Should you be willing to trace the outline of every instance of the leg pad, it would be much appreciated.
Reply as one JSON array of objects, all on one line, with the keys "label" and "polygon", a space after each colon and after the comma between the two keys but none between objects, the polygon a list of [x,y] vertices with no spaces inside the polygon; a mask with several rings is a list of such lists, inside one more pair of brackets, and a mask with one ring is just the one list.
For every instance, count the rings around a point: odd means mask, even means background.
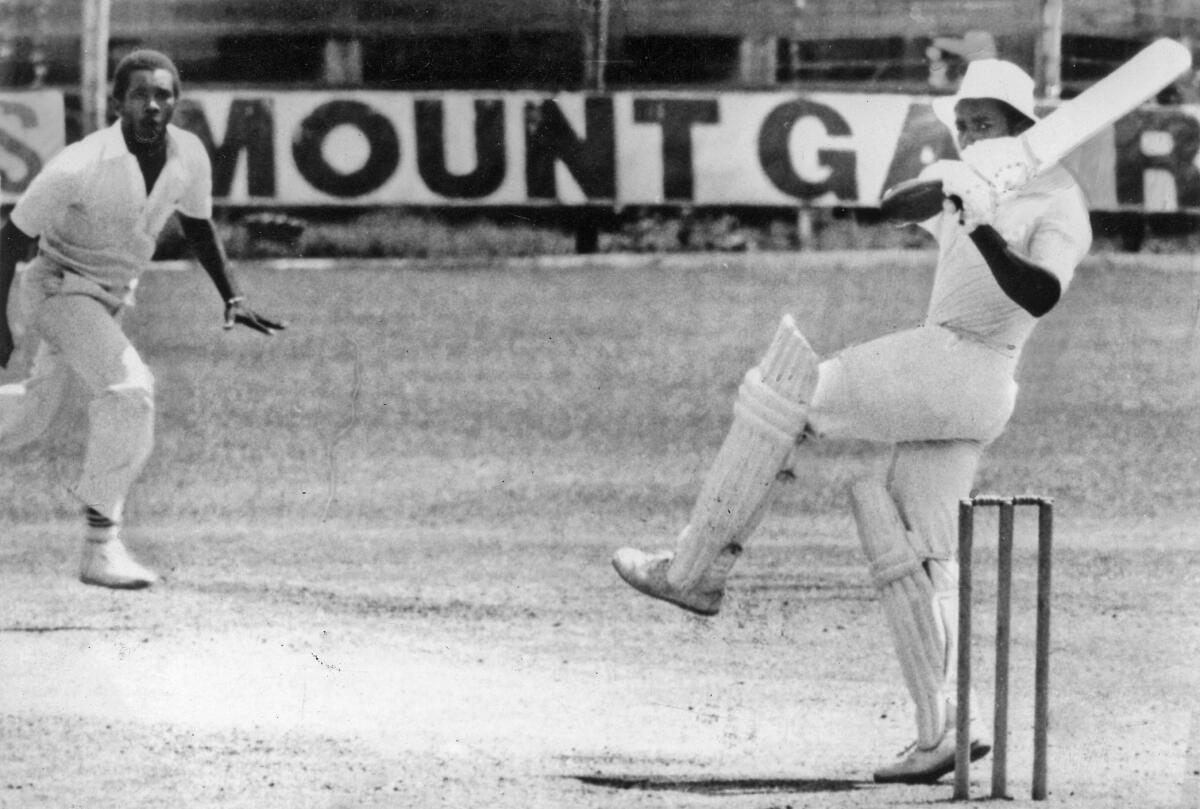
[{"label": "leg pad", "polygon": [[735,402],[733,424],[705,479],[686,528],[681,533],[666,577],[673,587],[686,590],[697,586],[703,579],[707,585],[721,586],[744,542],[759,523],[769,504],[776,480],[806,423],[807,405],[817,381],[818,357],[798,330],[792,318],[785,315],[763,360],[746,374]]},{"label": "leg pad", "polygon": [[894,502],[882,484],[875,481],[861,481],[851,488],[851,500],[860,538],[869,563],[873,582],[878,590],[895,644],[904,679],[916,706],[919,746],[926,748],[936,745],[943,735],[946,725],[946,665],[948,640],[943,623],[941,606],[934,585],[914,547],[915,542],[901,519]]}]

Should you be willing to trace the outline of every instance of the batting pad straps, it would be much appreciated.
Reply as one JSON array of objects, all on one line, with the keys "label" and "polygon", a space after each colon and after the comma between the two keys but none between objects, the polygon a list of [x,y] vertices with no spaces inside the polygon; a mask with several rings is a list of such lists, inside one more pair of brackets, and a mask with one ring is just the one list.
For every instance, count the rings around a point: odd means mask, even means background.
[{"label": "batting pad straps", "polygon": [[[673,586],[689,590],[709,575],[706,586],[720,587],[741,545],[764,515],[778,474],[806,423],[807,403],[817,382],[818,358],[789,316],[784,316],[762,361],[747,373],[738,391],[731,428],[706,476],[686,527],[677,540],[675,554],[666,577]],[[730,561],[714,573],[712,564],[722,553]]]},{"label": "batting pad straps", "polygon": [[862,481],[851,487],[851,502],[860,537],[894,642],[904,679],[915,704],[919,745],[924,748],[932,747],[940,740],[946,725],[946,677],[947,639],[934,585],[915,551],[894,502],[881,482]]},{"label": "batting pad straps", "polygon": [[766,435],[774,434],[780,441],[793,442],[805,426],[808,401],[815,386],[818,358],[800,333],[791,315],[784,315],[762,361],[747,372],[740,387],[734,408],[735,418],[744,419]]},{"label": "batting pad straps", "polygon": [[735,418],[742,419],[767,436],[773,436],[779,440],[793,442],[805,425],[807,410],[806,404],[789,400],[767,385],[762,378],[760,369],[756,367],[749,370],[745,376],[734,407]]},{"label": "batting pad straps", "polygon": [[873,584],[880,589],[895,581],[923,571],[922,561],[916,557],[911,547],[906,545],[902,548],[892,548],[870,562],[869,569]]}]

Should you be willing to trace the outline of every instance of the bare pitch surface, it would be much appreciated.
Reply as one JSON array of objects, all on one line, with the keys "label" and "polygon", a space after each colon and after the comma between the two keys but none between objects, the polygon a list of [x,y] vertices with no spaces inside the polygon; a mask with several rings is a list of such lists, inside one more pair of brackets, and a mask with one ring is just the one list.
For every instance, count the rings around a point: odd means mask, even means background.
[{"label": "bare pitch surface", "polygon": [[[698,620],[628,591],[607,565],[615,545],[668,543],[728,422],[734,388],[785,310],[792,312],[821,353],[913,322],[927,296],[929,256],[682,257],[586,268],[354,268],[319,274],[243,270],[254,301],[292,326],[275,340],[219,333],[220,312],[201,272],[150,274],[129,325],[159,379],[159,448],[130,505],[130,542],[170,576],[166,586],[140,595],[102,592],[74,583],[76,519],[55,478],[75,469],[76,431],[4,467],[0,625],[0,805],[370,806],[878,806],[942,802],[951,788],[874,787],[869,772],[909,742],[912,717],[845,507],[844,484],[881,460],[869,446],[820,446],[739,566],[725,613]],[[1200,277],[1093,260],[1036,336],[1021,371],[1024,400],[982,471],[985,491],[1040,491],[1058,498],[1050,758],[1051,803],[1092,806],[1176,806],[1194,794],[1196,656],[1200,413],[1194,316]],[[1014,796],[1027,795],[1032,678],[1032,550],[1032,546],[1017,551],[1009,776]],[[977,673],[986,694],[990,660],[994,557],[980,548]],[[976,793],[988,774],[977,764]]]}]

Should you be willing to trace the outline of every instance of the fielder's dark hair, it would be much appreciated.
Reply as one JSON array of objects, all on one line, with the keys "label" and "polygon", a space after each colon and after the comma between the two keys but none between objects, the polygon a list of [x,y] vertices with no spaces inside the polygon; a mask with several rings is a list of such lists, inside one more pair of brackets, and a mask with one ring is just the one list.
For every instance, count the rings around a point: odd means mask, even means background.
[{"label": "fielder's dark hair", "polygon": [[178,98],[181,91],[181,84],[178,70],[172,60],[167,56],[159,51],[148,49],[139,49],[131,52],[121,59],[114,70],[112,92],[113,97],[119,100],[123,99],[128,88],[131,72],[138,70],[148,70],[165,69],[172,75],[175,94]]}]

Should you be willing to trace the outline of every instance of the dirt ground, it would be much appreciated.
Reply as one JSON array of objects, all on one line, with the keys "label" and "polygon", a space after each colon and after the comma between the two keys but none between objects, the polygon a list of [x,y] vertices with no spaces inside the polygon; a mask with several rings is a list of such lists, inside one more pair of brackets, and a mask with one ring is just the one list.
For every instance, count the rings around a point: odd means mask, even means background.
[{"label": "dirt ground", "polygon": [[[524,532],[405,526],[395,532],[334,525],[232,528],[219,535],[179,526],[129,539],[170,576],[166,585],[142,593],[112,593],[73,581],[74,547],[63,524],[21,527],[7,535],[0,573],[0,805],[7,807],[443,807],[863,807],[941,804],[950,800],[950,778],[933,787],[876,786],[869,774],[910,742],[912,717],[874,591],[868,584],[850,522],[831,518],[804,529],[772,517],[740,564],[722,615],[702,620],[625,589],[607,564],[611,549],[630,540],[649,545],[657,539],[568,522]],[[1100,807],[1200,807],[1200,721],[1196,702],[1200,579],[1193,561],[1200,544],[1192,525],[1168,518],[1117,524],[1066,514],[1058,518],[1049,805]],[[1030,527],[1019,521],[1009,774],[1013,806],[1030,804],[1033,562]],[[974,663],[986,710],[991,710],[994,560],[985,545],[979,552]],[[352,551],[350,561],[306,567],[334,537]],[[990,757],[972,768],[973,795],[985,796],[990,784]],[[290,554],[297,564],[280,569],[271,554]]]}]

